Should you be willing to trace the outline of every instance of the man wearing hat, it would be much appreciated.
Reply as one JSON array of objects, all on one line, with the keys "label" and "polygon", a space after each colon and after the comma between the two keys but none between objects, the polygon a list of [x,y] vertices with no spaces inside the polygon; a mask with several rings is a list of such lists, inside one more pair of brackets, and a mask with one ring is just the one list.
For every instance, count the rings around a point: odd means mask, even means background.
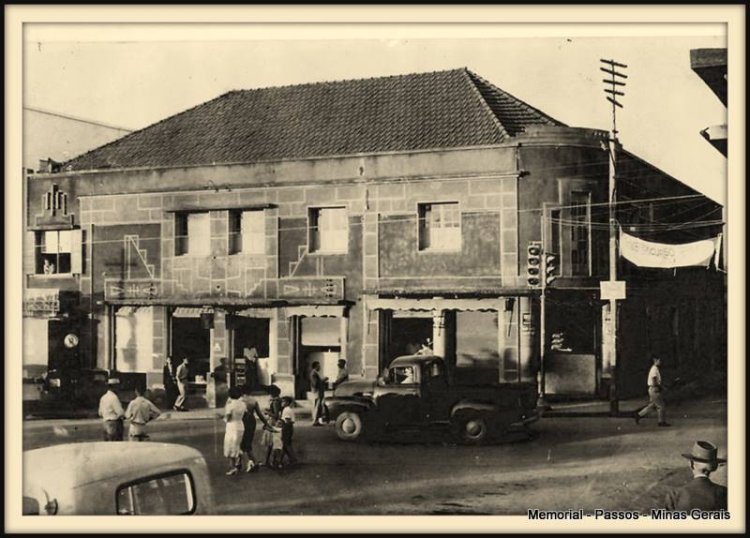
[{"label": "man wearing hat", "polygon": [[665,503],[668,510],[673,511],[686,511],[694,509],[700,509],[708,511],[723,509],[727,509],[727,488],[710,481],[709,476],[721,464],[726,463],[725,459],[717,458],[717,447],[708,441],[697,441],[693,446],[691,453],[681,455],[690,461],[690,465],[693,475],[692,481],[680,489],[672,491],[667,495]]},{"label": "man wearing hat", "polygon": [[119,379],[115,378],[109,378],[107,382],[108,388],[104,395],[100,398],[98,414],[103,419],[104,441],[123,441],[123,427],[124,411],[118,396],[115,391],[116,388],[119,384]]}]

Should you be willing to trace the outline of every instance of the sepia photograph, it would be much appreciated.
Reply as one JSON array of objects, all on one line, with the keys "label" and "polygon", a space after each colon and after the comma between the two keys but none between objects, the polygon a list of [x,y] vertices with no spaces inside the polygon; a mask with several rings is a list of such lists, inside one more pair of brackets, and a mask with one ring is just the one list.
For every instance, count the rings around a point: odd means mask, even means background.
[{"label": "sepia photograph", "polygon": [[144,9],[78,11],[69,5],[57,20],[31,8],[5,39],[14,41],[10,121],[14,166],[6,169],[6,193],[13,182],[14,246],[6,247],[6,293],[17,294],[6,364],[6,420],[12,415],[17,458],[10,460],[19,480],[11,480],[15,528],[63,529],[42,516],[61,516],[67,526],[110,532],[126,529],[115,516],[217,516],[193,519],[133,518],[132,529],[196,532],[209,520],[242,532],[427,531],[438,532],[579,531],[744,531],[744,137],[744,25],[739,42],[725,20],[739,9],[669,9],[654,21],[628,22],[617,16],[591,20],[562,8],[558,23],[495,8],[484,21],[473,9],[417,9],[400,21],[387,11],[282,11],[166,8],[161,16]]}]

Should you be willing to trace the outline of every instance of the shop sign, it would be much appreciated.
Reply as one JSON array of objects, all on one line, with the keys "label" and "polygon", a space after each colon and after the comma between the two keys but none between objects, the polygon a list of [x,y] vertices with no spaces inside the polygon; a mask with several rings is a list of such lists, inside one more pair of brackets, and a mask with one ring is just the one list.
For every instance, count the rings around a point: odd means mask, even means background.
[{"label": "shop sign", "polygon": [[142,299],[152,299],[159,296],[160,286],[158,282],[150,279],[145,279],[139,280],[133,279],[128,281],[116,280],[109,280],[105,281],[105,300]]},{"label": "shop sign", "polygon": [[344,299],[344,277],[312,277],[310,278],[285,278],[279,279],[279,297],[285,299],[306,299],[310,298],[323,299]]},{"label": "shop sign", "polygon": [[625,281],[602,281],[600,284],[600,292],[602,300],[622,300],[626,298],[626,285]]},{"label": "shop sign", "polygon": [[28,317],[53,317],[59,314],[60,310],[60,294],[58,289],[27,289],[25,299],[23,304],[24,308],[24,315]]}]

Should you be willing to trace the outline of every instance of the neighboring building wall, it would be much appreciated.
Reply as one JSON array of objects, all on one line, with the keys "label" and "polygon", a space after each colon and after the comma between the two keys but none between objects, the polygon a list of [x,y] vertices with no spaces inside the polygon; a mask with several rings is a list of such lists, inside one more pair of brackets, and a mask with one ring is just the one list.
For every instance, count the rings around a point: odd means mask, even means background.
[{"label": "neighboring building wall", "polygon": [[58,162],[65,161],[124,136],[132,131],[125,128],[110,126],[92,121],[75,118],[61,114],[41,110],[29,107],[24,107],[23,116],[23,125],[24,169],[37,171],[41,160],[53,159]]}]

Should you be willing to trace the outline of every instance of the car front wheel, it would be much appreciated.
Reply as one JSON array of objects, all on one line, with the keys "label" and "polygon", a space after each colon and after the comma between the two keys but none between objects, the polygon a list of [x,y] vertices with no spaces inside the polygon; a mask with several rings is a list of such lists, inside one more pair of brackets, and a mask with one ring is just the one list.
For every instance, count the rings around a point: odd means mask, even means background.
[{"label": "car front wheel", "polygon": [[351,411],[347,411],[339,415],[336,420],[335,428],[337,435],[341,440],[350,441],[355,441],[362,438],[364,433],[364,423],[360,414]]}]

